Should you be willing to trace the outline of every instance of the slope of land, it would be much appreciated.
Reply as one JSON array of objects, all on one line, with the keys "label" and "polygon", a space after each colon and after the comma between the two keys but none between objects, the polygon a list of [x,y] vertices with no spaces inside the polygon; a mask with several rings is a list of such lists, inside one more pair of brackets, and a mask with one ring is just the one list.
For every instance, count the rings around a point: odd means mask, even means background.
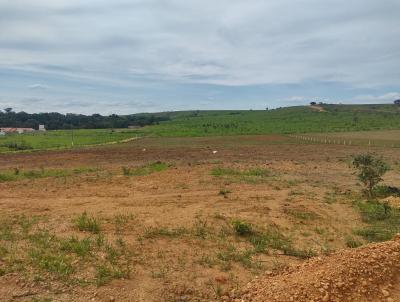
[{"label": "slope of land", "polygon": [[394,241],[377,244],[373,244],[353,250],[345,250],[330,256],[315,258],[275,276],[268,276],[255,280],[245,291],[242,301],[261,302],[284,302],[295,301],[299,302],[318,301],[355,301],[359,302],[370,301],[385,301],[389,302],[400,301],[400,236]]},{"label": "slope of land", "polygon": [[227,135],[260,134],[267,134],[276,133],[280,134],[314,132],[331,132],[358,131],[386,129],[400,129],[400,106],[392,105],[330,105],[324,104],[318,106],[318,111],[313,106],[304,106],[280,108],[272,110],[256,111],[198,111],[163,113],[168,115],[171,120],[153,126],[149,126],[144,129],[145,133],[157,136],[204,136]]},{"label": "slope of land", "polygon": [[[360,194],[360,188],[348,164],[352,155],[364,152],[365,147],[312,144],[298,144],[296,140],[280,135],[263,136],[172,138],[145,138],[124,144],[66,150],[0,154],[0,301],[139,301],[143,302],[158,301],[220,301],[222,297],[237,291],[256,277],[269,272],[276,275],[286,267],[299,264],[313,256],[322,256],[375,241],[390,240],[400,229],[399,210],[394,208],[389,211],[381,203],[368,203]],[[400,184],[399,148],[371,148],[392,164],[393,170],[385,175],[385,184],[394,187]]]}]

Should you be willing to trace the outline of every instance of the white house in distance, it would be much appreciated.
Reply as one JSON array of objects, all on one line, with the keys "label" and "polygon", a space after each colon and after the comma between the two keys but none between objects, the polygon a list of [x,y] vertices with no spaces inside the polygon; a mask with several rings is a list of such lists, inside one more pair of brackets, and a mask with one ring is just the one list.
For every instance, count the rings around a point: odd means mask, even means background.
[{"label": "white house in distance", "polygon": [[[2,136],[8,134],[14,134],[18,133],[19,134],[35,132],[35,129],[31,128],[21,128],[5,127],[1,128],[0,126],[0,135]],[[40,124],[38,130],[39,131],[45,132],[46,130],[45,126],[44,124]]]},{"label": "white house in distance", "polygon": [[32,128],[14,128],[9,127],[5,128],[0,128],[0,132],[4,132],[2,133],[7,134],[17,133],[19,134],[32,132],[36,131]]}]

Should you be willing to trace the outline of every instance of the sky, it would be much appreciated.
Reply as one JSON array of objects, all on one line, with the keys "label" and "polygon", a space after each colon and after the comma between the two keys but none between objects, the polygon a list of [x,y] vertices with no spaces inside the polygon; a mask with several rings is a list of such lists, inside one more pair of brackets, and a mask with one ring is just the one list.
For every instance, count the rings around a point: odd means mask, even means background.
[{"label": "sky", "polygon": [[172,0],[0,0],[0,108],[12,107],[15,111],[42,112],[121,114],[194,109],[261,109],[306,104],[313,100],[335,103],[388,103],[400,97],[400,0],[390,0]]}]

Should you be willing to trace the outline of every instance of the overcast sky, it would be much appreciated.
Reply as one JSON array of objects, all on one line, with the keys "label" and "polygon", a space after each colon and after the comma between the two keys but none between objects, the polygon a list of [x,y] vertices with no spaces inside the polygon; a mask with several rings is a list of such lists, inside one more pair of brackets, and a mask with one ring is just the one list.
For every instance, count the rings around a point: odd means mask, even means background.
[{"label": "overcast sky", "polygon": [[329,102],[356,103],[384,103],[400,97],[400,0],[180,0],[0,0],[0,108],[11,107],[18,111],[37,112],[57,111],[61,112],[117,114],[156,111],[195,109],[256,109],[303,104],[316,99]]}]

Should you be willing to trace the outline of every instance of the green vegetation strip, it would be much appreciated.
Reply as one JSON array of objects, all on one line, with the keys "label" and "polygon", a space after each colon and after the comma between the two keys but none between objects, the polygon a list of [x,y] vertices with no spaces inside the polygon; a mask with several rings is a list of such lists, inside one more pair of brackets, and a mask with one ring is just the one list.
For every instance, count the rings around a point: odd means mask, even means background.
[{"label": "green vegetation strip", "polygon": [[171,120],[162,122],[158,125],[145,127],[142,132],[155,136],[177,137],[186,136],[212,136],[235,135],[274,134],[333,132],[364,131],[369,130],[400,129],[400,106],[392,105],[335,105],[321,104],[322,111],[316,111],[307,106],[290,107],[271,110],[255,111],[201,111],[175,112],[168,114]]},{"label": "green vegetation strip", "polygon": [[265,181],[269,177],[276,175],[272,170],[261,168],[252,168],[243,170],[226,167],[216,167],[212,169],[211,174],[216,177],[221,177],[230,181],[235,182],[256,183]]},{"label": "green vegetation strip", "polygon": [[362,229],[355,230],[355,234],[360,236],[370,242],[378,242],[390,240],[398,233],[400,232],[400,209],[391,206],[386,203],[382,203],[377,201],[371,200],[373,201],[356,201],[355,206],[360,210],[363,222],[364,222],[368,225]]},{"label": "green vegetation strip", "polygon": [[127,130],[90,129],[81,129],[79,130],[58,130],[52,131],[21,134],[13,134],[4,136],[0,136],[0,152],[42,150],[60,149],[67,148],[116,143],[136,138],[139,134],[138,132]]},{"label": "green vegetation strip", "polygon": [[64,169],[50,169],[28,170],[22,170],[15,168],[14,170],[2,171],[0,173],[0,182],[15,181],[25,179],[31,179],[51,177],[65,177],[84,173],[88,173],[97,171],[97,169],[89,168]]}]

